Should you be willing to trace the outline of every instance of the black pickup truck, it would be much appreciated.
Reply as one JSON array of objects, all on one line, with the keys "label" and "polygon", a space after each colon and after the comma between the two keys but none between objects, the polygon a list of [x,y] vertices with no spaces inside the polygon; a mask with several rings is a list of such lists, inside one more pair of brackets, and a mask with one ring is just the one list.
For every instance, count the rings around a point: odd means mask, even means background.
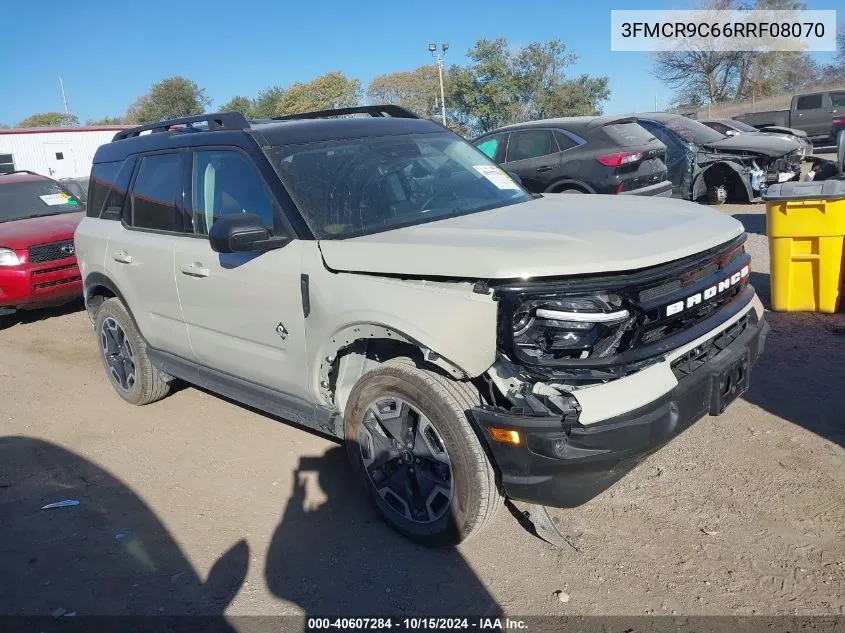
[{"label": "black pickup truck", "polygon": [[833,120],[836,116],[845,113],[845,90],[834,90],[793,96],[789,110],[781,110],[750,113],[734,117],[735,120],[741,121],[756,128],[775,126],[793,128],[806,132],[809,137],[828,139],[835,141],[835,134]]}]

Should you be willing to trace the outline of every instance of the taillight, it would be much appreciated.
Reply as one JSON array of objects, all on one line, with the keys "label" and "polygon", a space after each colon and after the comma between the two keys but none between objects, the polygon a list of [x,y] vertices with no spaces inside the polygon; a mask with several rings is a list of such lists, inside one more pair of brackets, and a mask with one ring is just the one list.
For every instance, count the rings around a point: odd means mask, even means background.
[{"label": "taillight", "polygon": [[639,151],[633,151],[629,152],[623,152],[596,157],[598,161],[605,166],[616,167],[637,162],[641,160],[643,156],[643,152]]},{"label": "taillight", "polygon": [[837,117],[833,118],[833,123],[839,125],[845,125],[845,117]]}]

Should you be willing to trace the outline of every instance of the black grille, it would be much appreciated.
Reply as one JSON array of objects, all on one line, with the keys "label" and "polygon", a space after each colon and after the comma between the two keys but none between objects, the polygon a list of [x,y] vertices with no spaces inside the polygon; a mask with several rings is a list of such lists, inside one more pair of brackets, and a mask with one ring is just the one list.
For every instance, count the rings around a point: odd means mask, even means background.
[{"label": "black grille", "polygon": [[71,283],[81,281],[81,276],[77,276],[69,278],[42,283],[36,284],[33,287],[36,289],[40,289],[62,285]]},{"label": "black grille", "polygon": [[28,251],[29,259],[29,263],[40,263],[73,257],[74,251],[74,243],[72,239],[69,239],[47,244],[43,244],[30,247]]},{"label": "black grille", "polygon": [[674,375],[679,380],[691,374],[717,355],[737,339],[747,328],[751,324],[756,322],[756,313],[751,311],[732,325],[719,334],[693,349],[674,361],[671,366]]}]

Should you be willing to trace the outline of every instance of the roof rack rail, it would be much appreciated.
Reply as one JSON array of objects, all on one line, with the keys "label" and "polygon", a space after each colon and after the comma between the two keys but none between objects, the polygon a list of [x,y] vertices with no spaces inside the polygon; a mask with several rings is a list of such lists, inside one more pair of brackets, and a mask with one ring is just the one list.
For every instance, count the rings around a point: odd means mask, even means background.
[{"label": "roof rack rail", "polygon": [[152,133],[160,133],[167,132],[172,127],[178,125],[187,125],[204,122],[208,124],[208,131],[225,130],[242,130],[250,127],[249,123],[241,113],[235,112],[223,112],[217,113],[205,114],[167,120],[135,127],[117,133],[112,140],[116,141],[132,137],[137,137],[140,133],[148,130]]},{"label": "roof rack rail", "polygon": [[407,109],[400,106],[389,104],[383,105],[373,105],[334,109],[323,110],[289,115],[278,117],[274,117],[273,120],[285,120],[304,119],[325,118],[355,114],[368,114],[372,117],[410,118],[417,119],[421,117]]},{"label": "roof rack rail", "polygon": [[26,174],[38,176],[42,176],[42,175],[30,170],[22,169],[24,170],[15,170],[7,172],[0,172],[0,176],[5,175],[22,174]]}]

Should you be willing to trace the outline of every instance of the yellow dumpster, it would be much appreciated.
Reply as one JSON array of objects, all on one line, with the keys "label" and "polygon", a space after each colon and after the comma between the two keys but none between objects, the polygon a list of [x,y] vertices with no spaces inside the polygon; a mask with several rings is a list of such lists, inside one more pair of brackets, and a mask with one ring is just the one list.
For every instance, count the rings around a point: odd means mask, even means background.
[{"label": "yellow dumpster", "polygon": [[845,238],[845,180],[827,180],[822,182],[791,182],[773,185],[765,193],[771,268],[770,279],[772,306],[775,311],[811,311],[832,313],[837,311],[843,282],[843,242]]}]

